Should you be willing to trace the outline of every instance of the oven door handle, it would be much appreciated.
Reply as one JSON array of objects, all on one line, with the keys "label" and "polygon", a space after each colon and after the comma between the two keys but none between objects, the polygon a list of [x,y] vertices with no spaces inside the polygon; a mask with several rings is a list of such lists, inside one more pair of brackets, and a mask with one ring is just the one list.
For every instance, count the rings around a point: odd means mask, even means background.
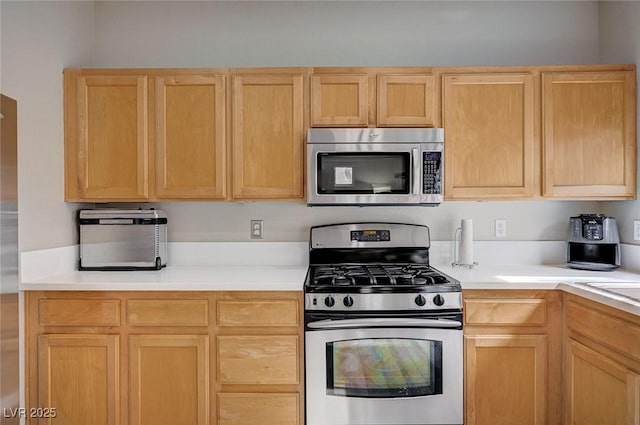
[{"label": "oven door handle", "polygon": [[358,328],[363,327],[368,328],[375,327],[414,328],[418,327],[425,328],[458,328],[462,327],[462,323],[458,321],[445,319],[422,319],[400,318],[364,318],[362,319],[345,319],[335,320],[329,319],[316,321],[308,323],[307,327],[311,329],[329,329]]}]

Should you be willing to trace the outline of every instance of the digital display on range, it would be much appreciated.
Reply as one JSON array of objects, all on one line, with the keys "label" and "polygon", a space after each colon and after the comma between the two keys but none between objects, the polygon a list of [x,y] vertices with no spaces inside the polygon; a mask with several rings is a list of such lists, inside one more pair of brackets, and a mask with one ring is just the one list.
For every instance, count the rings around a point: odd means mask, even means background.
[{"label": "digital display on range", "polygon": [[358,231],[350,231],[351,241],[368,242],[386,242],[390,241],[390,230],[362,230]]}]

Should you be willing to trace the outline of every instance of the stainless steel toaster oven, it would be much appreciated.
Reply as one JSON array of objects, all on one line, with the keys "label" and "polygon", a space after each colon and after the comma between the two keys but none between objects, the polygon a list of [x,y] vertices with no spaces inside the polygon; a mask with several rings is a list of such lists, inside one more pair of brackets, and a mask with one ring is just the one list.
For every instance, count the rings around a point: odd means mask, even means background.
[{"label": "stainless steel toaster oven", "polygon": [[167,265],[167,217],[164,211],[152,209],[89,209],[80,211],[78,216],[80,243],[80,253],[79,270],[158,270]]}]

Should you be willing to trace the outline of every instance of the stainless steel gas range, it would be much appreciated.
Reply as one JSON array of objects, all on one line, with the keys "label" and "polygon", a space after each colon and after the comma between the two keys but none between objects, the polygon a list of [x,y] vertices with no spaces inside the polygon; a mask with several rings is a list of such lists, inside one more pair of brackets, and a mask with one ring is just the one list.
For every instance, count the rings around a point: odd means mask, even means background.
[{"label": "stainless steel gas range", "polygon": [[391,223],[351,223],[312,227],[310,238],[310,265],[305,284],[305,363],[306,425],[459,425],[463,423],[463,353],[461,288],[459,282],[429,266],[429,229],[425,226]]}]

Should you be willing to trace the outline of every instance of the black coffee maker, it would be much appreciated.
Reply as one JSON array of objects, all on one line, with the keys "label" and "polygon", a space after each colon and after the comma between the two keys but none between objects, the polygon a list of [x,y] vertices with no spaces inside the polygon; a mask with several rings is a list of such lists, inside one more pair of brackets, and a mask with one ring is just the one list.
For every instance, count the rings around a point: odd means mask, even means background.
[{"label": "black coffee maker", "polygon": [[620,265],[620,240],[615,218],[599,214],[582,214],[577,217],[570,217],[567,253],[567,260],[569,267],[577,269],[603,271],[617,269]]}]

